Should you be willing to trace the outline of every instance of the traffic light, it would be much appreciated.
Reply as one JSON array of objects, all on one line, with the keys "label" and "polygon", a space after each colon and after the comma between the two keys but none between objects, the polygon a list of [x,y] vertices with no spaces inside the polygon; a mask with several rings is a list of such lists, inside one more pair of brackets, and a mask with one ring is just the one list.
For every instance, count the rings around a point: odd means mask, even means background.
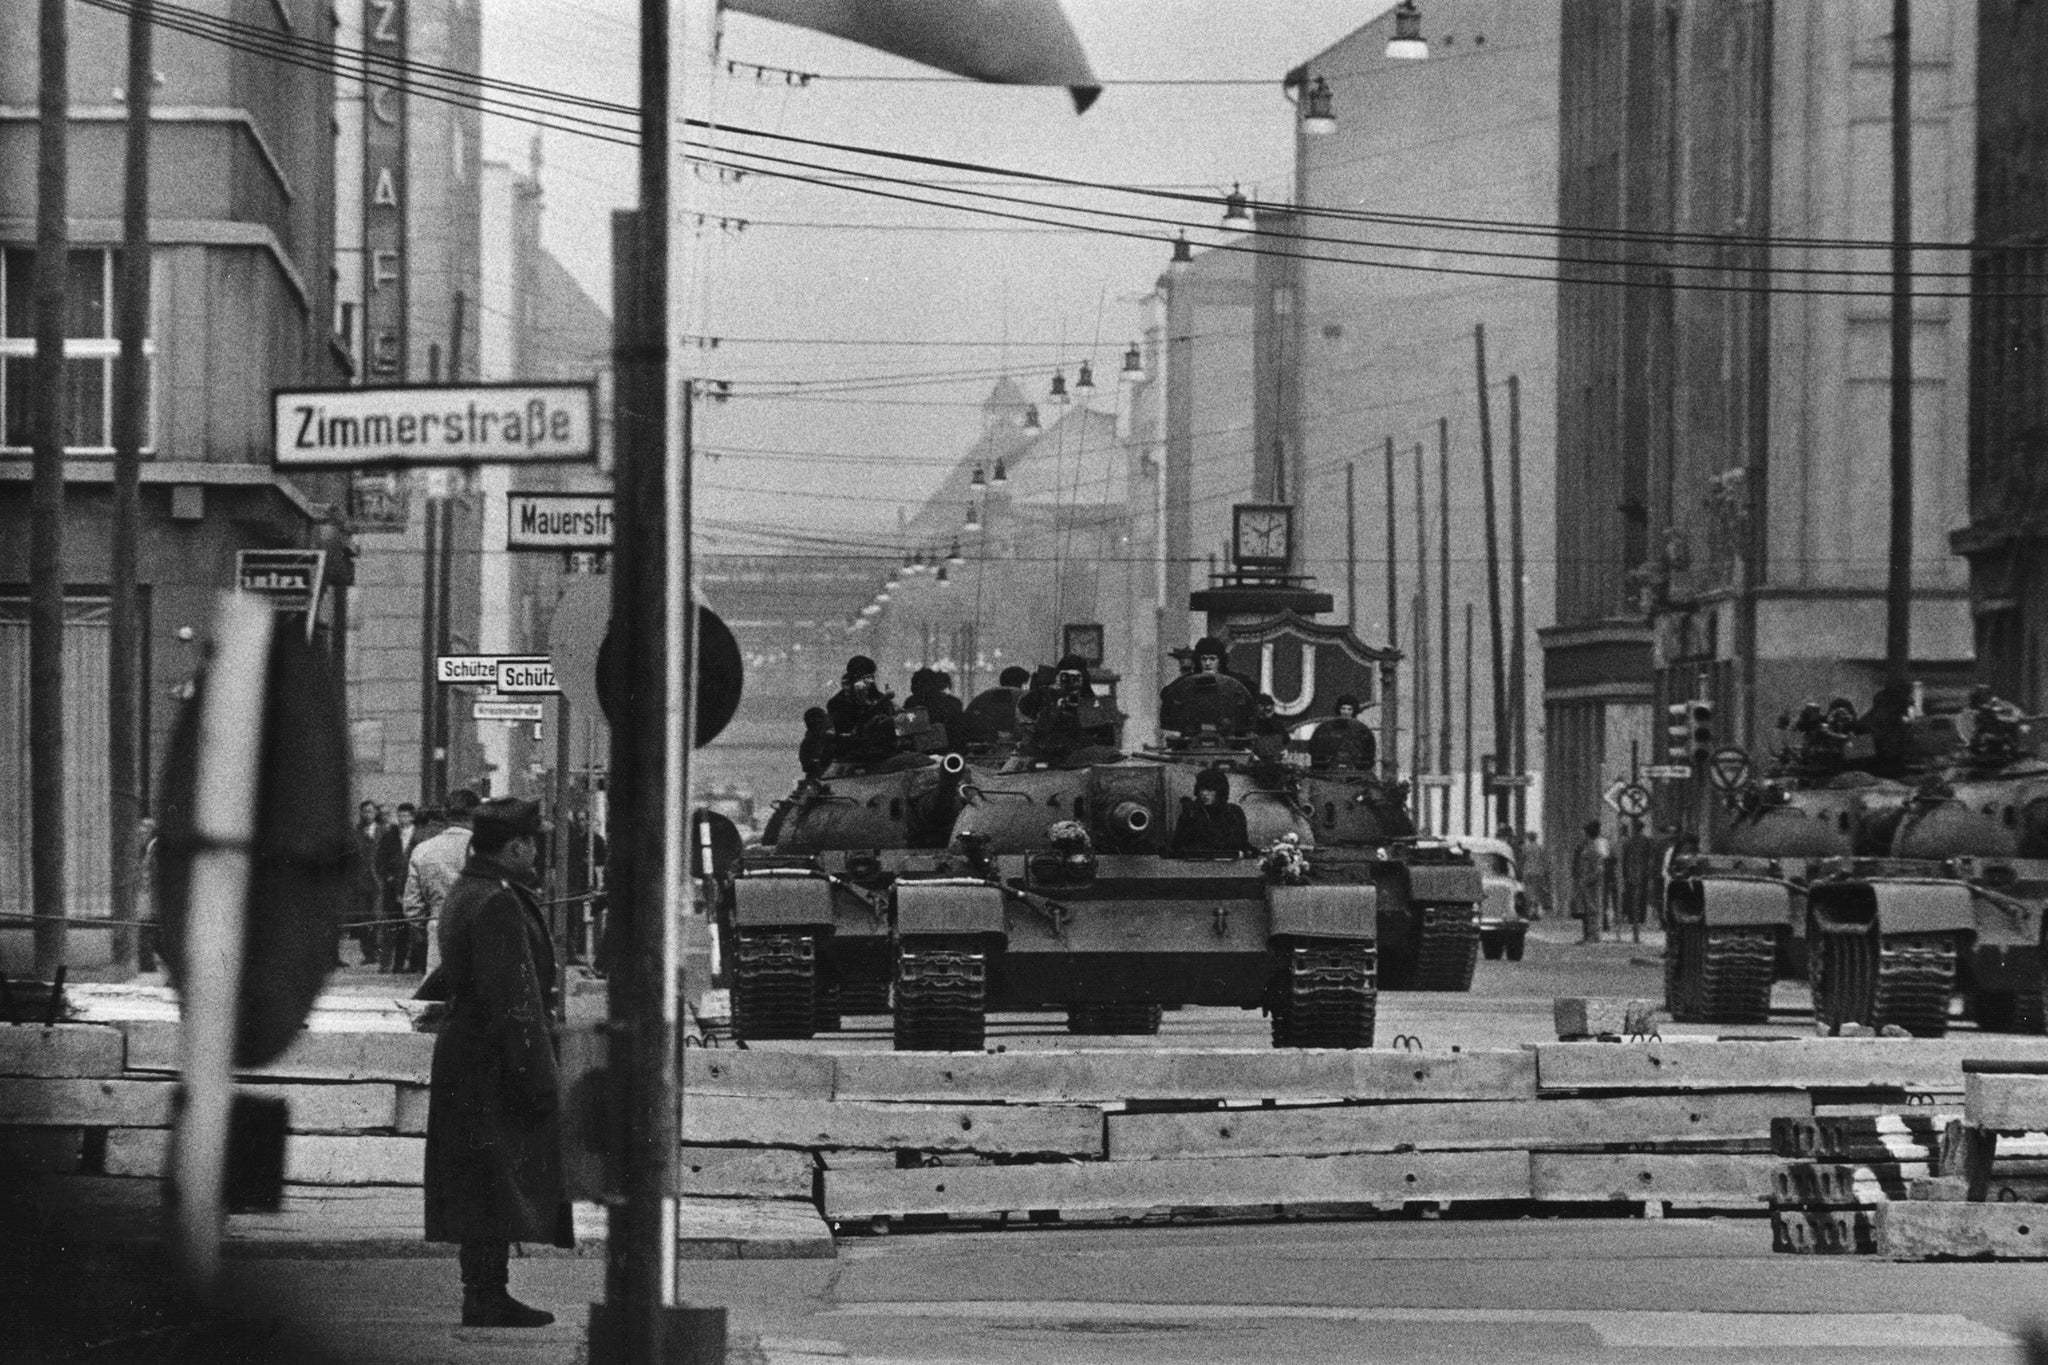
[{"label": "traffic light", "polygon": [[1692,701],[1671,703],[1667,708],[1669,722],[1666,729],[1669,740],[1667,747],[1667,757],[1674,763],[1686,763],[1691,761],[1691,742],[1693,729],[1691,719]]},{"label": "traffic light", "polygon": [[1691,741],[1690,761],[1696,766],[1703,766],[1708,762],[1715,747],[1714,721],[1714,704],[1707,699],[1695,699],[1690,703]]}]

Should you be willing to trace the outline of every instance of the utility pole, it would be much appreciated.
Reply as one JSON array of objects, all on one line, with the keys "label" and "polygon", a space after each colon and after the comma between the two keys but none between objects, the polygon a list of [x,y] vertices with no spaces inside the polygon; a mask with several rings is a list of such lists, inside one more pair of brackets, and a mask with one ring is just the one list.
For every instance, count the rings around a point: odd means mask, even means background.
[{"label": "utility pole", "polygon": [[1358,625],[1357,576],[1357,535],[1355,489],[1355,462],[1347,462],[1345,468],[1346,510],[1346,591],[1348,621],[1355,634]]},{"label": "utility pole", "polygon": [[[1493,723],[1492,748],[1496,772],[1500,769],[1508,746],[1507,706],[1496,498],[1483,323],[1476,323],[1474,335],[1480,442],[1491,657],[1491,680]],[[1499,798],[1498,822],[1505,822],[1509,809],[1504,795]]]},{"label": "utility pole", "polygon": [[1473,714],[1474,604],[1468,600],[1465,604],[1464,619],[1463,727],[1464,769],[1461,782],[1462,794],[1462,828],[1467,836],[1474,834],[1473,776],[1480,766],[1475,762]]},{"label": "utility pole", "polygon": [[[1390,434],[1385,441],[1385,490],[1387,647],[1390,651],[1399,649],[1399,613],[1395,461],[1394,441]],[[1383,722],[1386,733],[1383,749],[1389,776],[1397,776],[1399,759],[1399,691],[1397,685],[1387,689]]]},{"label": "utility pole", "polygon": [[1417,783],[1418,809],[1424,814],[1421,823],[1425,831],[1435,821],[1434,798],[1429,789],[1421,785],[1421,779],[1434,755],[1431,750],[1432,706],[1428,626],[1429,614],[1429,571],[1424,454],[1422,443],[1415,445],[1417,542],[1417,578],[1415,639],[1417,660],[1417,720],[1415,778]]},{"label": "utility pole", "polygon": [[[1438,423],[1439,467],[1439,656],[1440,722],[1438,734],[1441,773],[1447,776],[1453,772],[1454,714],[1452,704],[1452,642],[1450,588],[1450,477],[1448,419],[1441,416]],[[1442,788],[1442,830],[1447,834],[1451,826],[1452,792],[1448,785]]]},{"label": "utility pole", "polygon": [[1896,687],[1910,683],[1913,529],[1912,368],[1911,128],[1909,0],[1893,0],[1891,115],[1892,185],[1892,232],[1890,310],[1890,558],[1886,603],[1886,683]]},{"label": "utility pole", "polygon": [[68,253],[68,63],[67,0],[41,0],[39,19],[38,199],[33,290],[36,348],[33,366],[29,645],[30,820],[34,966],[38,978],[52,981],[66,959],[67,915],[64,744],[65,671],[63,662],[65,601],[63,541],[65,502],[63,463],[68,405],[64,350]]},{"label": "utility pole", "polygon": [[[1514,749],[1509,759],[1514,774],[1519,778],[1528,775],[1526,683],[1525,588],[1526,563],[1524,554],[1520,408],[1518,375],[1510,375],[1507,380],[1509,413],[1509,459],[1511,634],[1509,697],[1510,732]],[[1508,793],[1513,813],[1512,822],[1518,842],[1526,832],[1528,787],[1516,785]]]},{"label": "utility pole", "polygon": [[108,710],[110,896],[116,961],[133,962],[137,935],[132,923],[136,919],[143,767],[139,752],[141,702],[138,554],[140,540],[139,477],[147,405],[145,345],[151,308],[151,249],[149,235],[149,125],[154,79],[152,52],[152,0],[134,0],[127,18],[128,63],[124,161],[123,250],[116,297],[116,331],[119,349],[115,372],[110,557],[110,606]]},{"label": "utility pole", "polygon": [[[451,473],[450,484],[439,504],[438,534],[435,549],[433,616],[436,654],[452,653],[452,585],[454,554],[455,506],[458,490]],[[435,800],[444,802],[449,791],[452,742],[451,699],[449,689],[436,686],[433,694],[434,768],[431,787]],[[453,294],[451,324],[445,380],[450,385],[460,383],[467,300],[465,292],[458,290]]]},{"label": "utility pole", "polygon": [[419,782],[421,802],[434,805],[433,778],[435,767],[436,726],[438,681],[435,657],[437,641],[435,610],[437,600],[435,580],[439,560],[437,535],[439,512],[438,500],[434,495],[434,475],[427,474],[420,485],[428,495],[422,498],[421,617],[421,716]]}]

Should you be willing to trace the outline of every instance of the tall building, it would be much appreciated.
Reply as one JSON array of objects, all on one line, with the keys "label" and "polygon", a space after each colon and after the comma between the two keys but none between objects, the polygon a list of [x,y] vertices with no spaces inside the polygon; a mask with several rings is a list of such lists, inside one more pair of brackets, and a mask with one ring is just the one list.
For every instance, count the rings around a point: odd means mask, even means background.
[{"label": "tall building", "polygon": [[2048,58],[2048,15],[2020,0],[1983,0],[1977,7],[1978,64],[1976,74],[1977,156],[1970,352],[1969,524],[1952,536],[1952,547],[1969,559],[1977,656],[1982,680],[2033,714],[2048,706],[2048,660],[2044,660],[2044,638],[2048,638],[2048,408],[2048,303],[2038,282],[2048,271],[2048,251],[2040,241],[2041,224],[2048,219],[2048,92],[2039,79],[2042,59]]},{"label": "tall building", "polygon": [[[1554,845],[1602,811],[1600,793],[1633,764],[1665,761],[1664,706],[1697,697],[1713,704],[1715,740],[1759,751],[1779,713],[1840,694],[1867,704],[1883,672],[1888,561],[1889,307],[1884,276],[1891,225],[1889,13],[1882,6],[1754,5],[1728,0],[1665,8],[1567,0],[1563,8],[1558,221],[1585,234],[1563,238],[1558,295],[1558,626],[1546,633],[1547,829]],[[1923,293],[1914,301],[1914,675],[1937,687],[1968,676],[1973,648],[1962,562],[1946,552],[1965,510],[1967,302]],[[1964,7],[1921,5],[1912,23],[1913,236],[1927,241],[1971,236],[1974,28]],[[1660,783],[1665,814],[1694,793]]]},{"label": "tall building", "polygon": [[[151,395],[141,481],[142,797],[150,808],[175,711],[197,669],[216,594],[234,586],[240,549],[324,548],[329,568],[315,618],[316,638],[333,639],[348,571],[345,541],[330,514],[344,495],[333,475],[281,475],[272,468],[270,390],[344,382],[350,358],[335,336],[330,270],[333,211],[332,78],[170,30],[157,32],[151,130],[152,304],[147,353]],[[105,915],[108,905],[108,606],[115,291],[121,226],[127,40],[123,16],[70,7],[68,372],[72,406],[65,473],[67,866],[71,915]],[[0,908],[19,914],[29,906],[27,850],[33,838],[28,797],[26,615],[30,504],[28,439],[39,45],[35,5],[0,7],[0,200],[0,629]],[[310,23],[325,37],[324,11],[309,8],[296,28],[283,7],[250,2],[229,6],[235,20],[302,37]],[[73,970],[107,964],[115,936],[73,929],[68,952]],[[0,973],[26,969],[27,931],[0,930]]]},{"label": "tall building", "polygon": [[[359,382],[369,385],[474,382],[479,374],[481,219],[480,114],[374,79],[341,85],[332,108],[341,163],[333,256],[342,327],[356,358]],[[466,694],[434,682],[433,656],[481,652],[481,577],[486,501],[477,483],[441,470],[410,476],[366,472],[352,478],[347,505],[358,552],[349,615],[349,717],[359,784],[365,797],[386,801],[436,799],[454,785],[491,785]],[[397,4],[342,4],[337,44],[369,55],[464,71],[480,71],[482,14],[478,0],[411,0]]]},{"label": "tall building", "polygon": [[[1403,649],[1401,734],[1388,737],[1406,770],[1418,721],[1426,719],[1424,770],[1475,775],[1495,746],[1476,327],[1485,327],[1505,677],[1513,654],[1510,455],[1519,453],[1524,501],[1526,655],[1534,662],[1536,631],[1550,622],[1554,563],[1551,498],[1556,404],[1556,295],[1543,238],[1486,231],[1488,223],[1544,223],[1555,213],[1559,87],[1558,0],[1428,0],[1421,8],[1426,60],[1389,58],[1395,15],[1384,13],[1288,74],[1289,95],[1299,103],[1325,83],[1335,127],[1319,135],[1297,118],[1294,213],[1258,226],[1303,237],[1295,251],[1258,258],[1259,394],[1276,415],[1255,453],[1254,495],[1293,503],[1305,553],[1299,562],[1366,643]],[[1428,564],[1426,638],[1418,637],[1417,446]],[[1464,742],[1465,610],[1475,617],[1470,754]],[[1448,433],[1450,590],[1444,591],[1441,421]],[[1533,755],[1540,754],[1540,702],[1532,679],[1523,706]],[[1464,778],[1454,776],[1456,829],[1465,829]],[[1515,377],[1519,399],[1519,443],[1511,426],[1508,378]],[[1470,819],[1481,833],[1493,826],[1475,798]],[[1395,446],[1391,487],[1386,474],[1388,441]],[[1392,501],[1394,546],[1388,547],[1388,501]]]}]

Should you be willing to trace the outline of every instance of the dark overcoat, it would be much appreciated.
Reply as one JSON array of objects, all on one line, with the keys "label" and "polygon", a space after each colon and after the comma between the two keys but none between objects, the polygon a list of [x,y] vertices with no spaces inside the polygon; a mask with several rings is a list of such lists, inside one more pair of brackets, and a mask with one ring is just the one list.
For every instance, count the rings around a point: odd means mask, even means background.
[{"label": "dark overcoat", "polygon": [[481,1239],[574,1246],[558,1148],[558,1078],[551,1004],[556,971],[552,944],[537,901],[513,870],[484,855],[473,854],[448,893],[440,920],[441,972],[448,1013],[433,1053],[425,1166],[425,1238],[437,1242]]}]

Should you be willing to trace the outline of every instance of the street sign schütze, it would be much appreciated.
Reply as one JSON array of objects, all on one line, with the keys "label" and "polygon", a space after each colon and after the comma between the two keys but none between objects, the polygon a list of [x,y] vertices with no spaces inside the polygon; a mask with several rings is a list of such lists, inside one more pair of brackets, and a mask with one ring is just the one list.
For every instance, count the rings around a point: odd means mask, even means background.
[{"label": "street sign sch\u00fctze", "polygon": [[479,721],[540,722],[544,719],[544,703],[491,700],[478,700],[472,706],[472,718]]},{"label": "street sign sch\u00fctze", "polygon": [[273,448],[278,467],[466,466],[481,463],[590,461],[596,458],[595,385],[588,383],[509,383],[454,386],[430,385],[325,389],[281,389],[273,391]]},{"label": "street sign sch\u00fctze", "polygon": [[1640,772],[1642,776],[1651,780],[1687,780],[1693,776],[1693,768],[1688,764],[1645,765]]},{"label": "street sign sch\u00fctze", "polygon": [[450,655],[436,657],[436,682],[445,685],[462,685],[497,688],[500,664],[548,665],[548,658],[540,656]]},{"label": "street sign sch\u00fctze", "polygon": [[1651,796],[1647,789],[1635,783],[1623,784],[1614,802],[1617,810],[1624,816],[1632,819],[1639,818],[1646,814],[1650,808]]},{"label": "street sign sch\u00fctze", "polygon": [[558,694],[560,690],[552,662],[545,660],[498,659],[493,683],[500,694]]},{"label": "street sign sch\u00fctze", "polygon": [[1750,775],[1750,761],[1747,752],[1734,746],[1728,746],[1715,751],[1709,761],[1709,779],[1715,788],[1722,791],[1732,791],[1743,785]]},{"label": "street sign sch\u00fctze", "polygon": [[237,583],[241,590],[269,598],[278,610],[309,613],[319,596],[324,572],[325,551],[313,550],[279,550],[249,549],[236,552]]},{"label": "street sign sch\u00fctze", "polygon": [[613,542],[614,500],[611,494],[591,494],[548,492],[512,492],[507,495],[507,549],[520,550],[569,551],[611,548]]}]

